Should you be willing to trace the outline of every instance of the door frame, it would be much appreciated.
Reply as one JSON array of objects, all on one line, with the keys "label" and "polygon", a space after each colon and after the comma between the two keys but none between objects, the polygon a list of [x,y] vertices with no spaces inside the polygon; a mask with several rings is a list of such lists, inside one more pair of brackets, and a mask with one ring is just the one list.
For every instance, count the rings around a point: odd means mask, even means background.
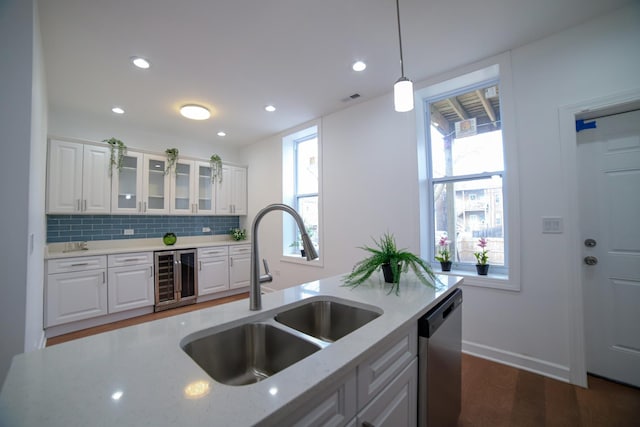
[{"label": "door frame", "polygon": [[[568,308],[569,312],[569,379],[571,383],[583,387],[587,387],[587,380],[584,327],[585,316],[584,311],[582,279],[582,265],[576,261],[581,259],[583,249],[579,243],[580,234],[580,216],[578,190],[577,135],[575,128],[576,117],[580,114],[595,112],[613,107],[617,105],[640,101],[640,89],[635,89],[559,107],[559,116],[561,159],[564,166],[564,177],[566,184],[564,197],[566,217],[564,222],[567,235],[567,269],[569,292]],[[576,212],[577,216],[569,216],[569,212]]]}]

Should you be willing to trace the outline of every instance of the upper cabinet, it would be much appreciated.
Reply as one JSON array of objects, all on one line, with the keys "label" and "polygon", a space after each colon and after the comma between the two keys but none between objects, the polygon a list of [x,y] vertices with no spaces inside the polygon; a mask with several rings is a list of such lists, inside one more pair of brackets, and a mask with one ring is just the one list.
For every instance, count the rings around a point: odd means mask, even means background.
[{"label": "upper cabinet", "polygon": [[247,168],[223,164],[222,181],[212,182],[212,170],[209,161],[180,159],[167,171],[168,160],[165,155],[144,153],[129,149],[124,156],[120,170],[114,167],[111,174],[110,147],[97,144],[51,140],[49,145],[47,195],[47,214],[82,214],[203,215],[247,215]]},{"label": "upper cabinet", "polygon": [[124,157],[121,170],[114,170],[112,194],[112,213],[133,214],[168,214],[170,210],[169,203],[170,177],[171,171],[166,175],[165,170],[167,162],[166,157],[129,151]]},{"label": "upper cabinet", "polygon": [[226,215],[247,215],[247,168],[228,165],[223,165],[222,172],[222,182],[216,182],[216,213]]},{"label": "upper cabinet", "polygon": [[175,165],[175,170],[171,174],[171,213],[176,214],[189,214],[210,215],[215,213],[213,192],[214,188],[211,179],[211,167],[208,162],[187,160],[178,160]]},{"label": "upper cabinet", "polygon": [[108,214],[111,210],[111,178],[109,174],[110,164],[110,148],[106,147],[65,141],[51,140],[49,147],[47,206],[47,212],[53,214]]}]

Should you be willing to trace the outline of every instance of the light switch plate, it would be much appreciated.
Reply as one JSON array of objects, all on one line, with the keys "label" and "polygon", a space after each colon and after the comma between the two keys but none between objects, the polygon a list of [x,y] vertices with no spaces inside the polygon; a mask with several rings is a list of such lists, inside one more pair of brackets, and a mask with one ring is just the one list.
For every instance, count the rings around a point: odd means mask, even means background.
[{"label": "light switch plate", "polygon": [[203,227],[202,230],[203,233],[207,233],[212,231],[211,230],[210,227]]},{"label": "light switch plate", "polygon": [[127,235],[134,235],[134,229],[124,229],[124,233],[122,234]]},{"label": "light switch plate", "polygon": [[563,217],[542,217],[542,233],[547,234],[558,234],[563,233]]}]

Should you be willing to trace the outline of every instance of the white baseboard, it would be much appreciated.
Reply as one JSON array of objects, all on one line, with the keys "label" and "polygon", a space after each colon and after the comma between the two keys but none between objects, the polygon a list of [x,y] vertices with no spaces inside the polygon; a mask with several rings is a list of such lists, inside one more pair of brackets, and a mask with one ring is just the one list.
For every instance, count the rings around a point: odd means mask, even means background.
[{"label": "white baseboard", "polygon": [[570,383],[570,370],[568,366],[560,365],[528,356],[499,349],[463,340],[462,343],[462,350],[464,353],[493,361],[524,370],[538,374],[564,382]]}]

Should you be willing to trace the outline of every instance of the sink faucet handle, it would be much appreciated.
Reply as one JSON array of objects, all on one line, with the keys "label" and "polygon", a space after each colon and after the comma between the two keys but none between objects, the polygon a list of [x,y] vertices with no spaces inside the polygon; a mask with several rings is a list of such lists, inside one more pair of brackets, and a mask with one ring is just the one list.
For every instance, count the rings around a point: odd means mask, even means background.
[{"label": "sink faucet handle", "polygon": [[265,274],[260,276],[259,278],[259,282],[262,283],[267,282],[271,282],[273,281],[273,277],[270,273],[270,272],[267,261],[263,257],[263,262],[265,270]]}]

